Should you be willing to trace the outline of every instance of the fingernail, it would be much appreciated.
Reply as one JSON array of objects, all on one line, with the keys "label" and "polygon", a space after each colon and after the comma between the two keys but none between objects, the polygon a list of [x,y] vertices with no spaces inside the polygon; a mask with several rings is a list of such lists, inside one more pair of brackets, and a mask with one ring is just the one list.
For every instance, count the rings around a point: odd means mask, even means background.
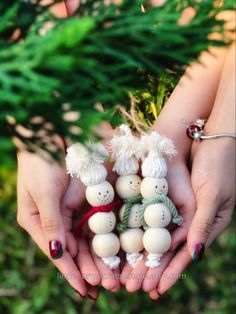
[{"label": "fingernail", "polygon": [[81,298],[85,298],[85,296],[83,296],[80,292],[75,289],[74,290],[75,292],[80,295]]},{"label": "fingernail", "polygon": [[88,293],[89,298],[93,300],[94,301],[96,301],[98,297],[98,296],[95,298],[91,295]]},{"label": "fingernail", "polygon": [[52,258],[53,259],[57,259],[61,258],[63,254],[62,250],[62,246],[61,242],[56,240],[53,240],[49,242],[49,246],[50,254]]},{"label": "fingernail", "polygon": [[194,249],[192,255],[192,261],[194,262],[198,262],[202,260],[204,255],[205,250],[205,246],[202,244],[197,244]]}]

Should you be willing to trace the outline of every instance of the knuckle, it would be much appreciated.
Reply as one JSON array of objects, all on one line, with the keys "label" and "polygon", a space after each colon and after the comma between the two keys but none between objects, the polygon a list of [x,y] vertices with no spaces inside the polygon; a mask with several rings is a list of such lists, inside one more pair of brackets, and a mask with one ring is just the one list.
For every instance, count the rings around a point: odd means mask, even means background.
[{"label": "knuckle", "polygon": [[44,231],[45,230],[47,232],[54,232],[58,231],[61,227],[60,223],[59,223],[53,219],[51,218],[45,217],[41,219],[41,225]]},{"label": "knuckle", "polygon": [[232,215],[229,215],[225,216],[223,220],[223,224],[225,228],[229,226],[232,220]]},{"label": "knuckle", "polygon": [[197,231],[203,236],[206,238],[207,238],[212,231],[213,229],[213,227],[211,223],[204,221],[206,222],[202,222],[198,223],[198,225],[196,227]]}]

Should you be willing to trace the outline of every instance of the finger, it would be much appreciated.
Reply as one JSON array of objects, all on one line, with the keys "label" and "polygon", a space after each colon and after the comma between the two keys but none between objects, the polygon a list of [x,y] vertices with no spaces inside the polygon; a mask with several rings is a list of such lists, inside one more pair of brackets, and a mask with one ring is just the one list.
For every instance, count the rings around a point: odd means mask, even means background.
[{"label": "finger", "polygon": [[126,283],[126,287],[127,291],[132,292],[138,291],[141,287],[145,276],[148,270],[148,268],[145,264],[145,257],[144,255],[144,259],[139,262],[137,266],[133,269]]},{"label": "finger", "polygon": [[127,263],[129,262],[126,262],[121,273],[120,278],[120,283],[125,286],[129,277],[130,277],[130,273],[131,275],[133,268]]},{"label": "finger", "polygon": [[153,289],[153,290],[149,292],[149,296],[151,299],[151,300],[156,302],[161,296],[158,292],[157,289]]},{"label": "finger", "polygon": [[72,233],[67,231],[66,234],[66,248],[72,257],[73,258],[75,258],[78,252],[78,250],[77,243],[75,238],[72,234]]},{"label": "finger", "polygon": [[96,287],[89,285],[88,288],[88,295],[90,298],[91,299],[95,301],[98,299],[100,293],[98,287]]},{"label": "finger", "polygon": [[192,256],[192,261],[198,261],[202,259],[204,252],[205,246],[212,231],[214,221],[216,213],[216,208],[212,200],[210,195],[202,197],[198,199],[197,206],[197,210],[194,217],[189,230],[187,238],[188,247],[190,256]]},{"label": "finger", "polygon": [[76,260],[78,266],[83,276],[83,277],[90,285],[95,286],[99,285],[101,281],[101,279],[99,271],[92,258],[87,241],[85,238],[83,238],[78,240],[78,248],[79,246],[78,254]]},{"label": "finger", "polygon": [[49,244],[50,253],[52,258],[55,259],[61,258],[65,249],[66,245],[66,240],[65,231],[60,210],[60,200],[57,193],[53,194],[48,193],[43,195],[37,202],[41,223],[42,230]]},{"label": "finger", "polygon": [[93,250],[91,246],[90,245],[90,250],[95,264],[100,274],[101,282],[101,284],[105,289],[110,290],[111,290],[116,287],[118,278],[116,279],[113,273],[104,263],[101,258],[96,255]]},{"label": "finger", "polygon": [[191,261],[191,257],[189,254],[187,244],[186,242],[177,252],[175,256],[174,256],[164,272],[163,272],[158,285],[157,290],[160,295],[162,295],[175,284],[177,280],[182,279],[184,279],[186,275],[183,272],[187,266],[188,266]]},{"label": "finger", "polygon": [[[74,257],[76,256],[78,251],[78,246],[77,241],[74,236],[71,232],[72,228],[72,224],[75,210],[80,209],[85,201],[85,198],[81,195],[84,195],[84,188],[81,184],[79,180],[75,178],[71,178],[67,189],[61,201],[61,211],[63,222],[64,227],[66,231],[66,242],[67,248],[73,258]],[[82,193],[78,193],[79,190]]]},{"label": "finger", "polygon": [[172,240],[171,244],[170,251],[175,251],[176,249],[181,243],[186,242],[188,233],[188,231],[192,222],[194,215],[194,211],[189,208],[190,209],[182,214],[182,211],[181,213],[184,218],[184,220],[181,226],[177,226],[177,227],[171,234]]},{"label": "finger", "polygon": [[117,292],[119,291],[121,286],[120,281],[120,270],[118,269],[114,270],[113,271],[114,277],[116,281],[116,282],[115,286],[110,290],[113,292]]},{"label": "finger", "polygon": [[225,207],[221,208],[217,213],[212,229],[211,233],[209,235],[208,240],[206,244],[207,247],[211,245],[211,244],[218,235],[225,230],[225,228],[229,225],[232,220],[232,216],[234,207],[234,202],[230,203],[232,204],[225,204]]},{"label": "finger", "polygon": [[[172,241],[170,250],[173,251],[182,243],[186,241],[189,228],[191,224],[196,208],[196,202],[194,193],[192,188],[190,175],[188,170],[185,164],[181,164],[177,166],[170,165],[169,170],[167,177],[169,184],[169,195],[172,200],[175,204],[177,208],[179,213],[183,218],[183,222],[181,226],[177,226],[172,233]],[[180,177],[181,179],[181,185],[180,182]]]},{"label": "finger", "polygon": [[79,6],[80,2],[79,0],[64,0],[66,8],[68,15],[69,16],[74,14],[72,13],[75,13]]},{"label": "finger", "polygon": [[[73,260],[66,250],[63,255],[60,259],[56,260],[52,260],[55,265],[61,273],[63,278],[65,278],[72,287],[77,291],[78,291],[81,296],[86,296],[87,292],[87,288],[85,283],[80,273]],[[24,222],[23,227],[30,235],[34,241],[44,253],[46,255],[51,259],[51,254],[50,256],[49,248],[47,244],[47,240],[43,231],[40,224],[40,219],[39,215],[28,216],[26,215],[22,218]],[[27,213],[27,208],[24,208],[24,212]]]},{"label": "finger", "polygon": [[174,254],[173,252],[167,252],[161,259],[161,263],[159,267],[151,268],[149,268],[143,281],[142,287],[145,292],[149,292],[156,288],[161,278],[162,274],[171,260],[173,258]]}]

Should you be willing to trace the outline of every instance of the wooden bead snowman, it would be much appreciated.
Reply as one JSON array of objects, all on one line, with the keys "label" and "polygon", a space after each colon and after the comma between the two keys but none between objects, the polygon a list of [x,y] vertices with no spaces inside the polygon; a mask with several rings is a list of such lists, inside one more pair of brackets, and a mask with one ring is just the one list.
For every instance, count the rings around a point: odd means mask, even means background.
[{"label": "wooden bead snowman", "polygon": [[112,160],[115,162],[113,170],[115,172],[120,176],[117,179],[115,188],[116,192],[124,201],[124,205],[121,207],[119,215],[121,222],[117,227],[120,233],[120,242],[122,250],[126,252],[126,258],[129,264],[134,268],[143,257],[142,253],[140,253],[143,249],[143,230],[140,228],[143,224],[143,219],[140,212],[142,196],[140,194],[141,179],[137,174],[139,167],[139,162],[137,156],[137,151],[139,148],[139,139],[133,136],[129,127],[125,125],[121,125],[118,130],[118,134],[113,137],[110,143]]},{"label": "wooden bead snowman", "polygon": [[111,184],[106,180],[107,172],[105,168],[102,164],[108,157],[108,153],[102,144],[87,144],[87,146],[77,143],[68,148],[66,159],[67,172],[72,176],[77,176],[86,187],[86,198],[88,202],[92,207],[81,220],[78,227],[79,237],[81,234],[83,225],[87,222],[90,229],[95,235],[92,240],[92,247],[96,255],[100,257],[107,266],[111,269],[118,269],[120,262],[120,258],[116,255],[120,248],[120,243],[118,237],[111,231],[115,228],[116,222],[116,218],[112,210],[116,207],[116,203],[114,200],[114,190]]},{"label": "wooden bead snowman", "polygon": [[175,156],[177,153],[171,140],[164,137],[155,132],[150,133],[141,137],[140,143],[142,155],[142,174],[144,178],[142,181],[140,190],[143,197],[143,203],[142,210],[147,229],[144,234],[143,243],[145,250],[149,253],[147,257],[146,266],[152,268],[160,266],[160,260],[163,254],[168,251],[171,245],[171,237],[170,233],[166,228],[171,222],[171,221],[179,225],[182,223],[182,217],[178,215],[177,209],[167,196],[168,190],[168,183],[166,179],[167,171],[167,164],[165,158]]}]

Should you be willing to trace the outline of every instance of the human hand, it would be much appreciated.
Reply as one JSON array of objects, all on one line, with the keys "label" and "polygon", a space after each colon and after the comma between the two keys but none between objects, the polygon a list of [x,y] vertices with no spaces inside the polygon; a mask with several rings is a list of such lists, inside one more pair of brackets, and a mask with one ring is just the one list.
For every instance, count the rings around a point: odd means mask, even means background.
[{"label": "human hand", "polygon": [[195,209],[195,200],[192,188],[191,186],[190,175],[185,162],[179,158],[168,163],[168,172],[167,179],[169,186],[169,196],[177,207],[179,214],[183,216],[184,220],[183,224],[172,232],[172,244],[170,250],[161,259],[161,265],[157,268],[148,268],[145,264],[145,259],[142,261],[133,269],[126,263],[121,274],[121,283],[126,286],[126,289],[130,292],[138,291],[141,287],[144,291],[149,292],[152,299],[158,299],[158,293],[164,293],[178,279],[179,274],[181,274],[181,269],[185,268],[191,258],[186,249],[186,245],[176,252],[176,248],[182,243],[186,241],[189,227],[190,226]]},{"label": "human hand", "polygon": [[197,207],[196,214],[189,230],[188,239],[188,248],[189,252],[192,256],[193,260],[200,260],[204,252],[204,246],[208,247],[213,241],[227,226],[230,223],[235,202],[235,144],[233,139],[229,138],[220,138],[222,139],[197,142],[193,143],[192,150],[192,156],[193,160],[192,169],[192,175],[191,179],[193,188],[196,195]]},{"label": "human hand", "polygon": [[[17,220],[21,227],[25,229],[44,253],[49,257],[75,290],[79,292],[84,297],[89,291],[84,280],[82,278],[73,258],[77,253],[77,244],[71,232],[73,211],[67,205],[66,201],[63,201],[63,196],[67,195],[68,177],[64,168],[54,163],[49,163],[37,155],[26,152],[20,152],[18,155],[18,207]],[[93,290],[89,293],[93,296],[95,292]]]},{"label": "human hand", "polygon": [[[224,230],[231,220],[235,197],[235,140],[229,137],[217,138],[219,139],[205,140],[201,142],[194,142],[192,146],[192,157],[193,161],[192,168],[192,183],[197,201],[197,211],[189,231],[188,240],[188,244],[189,252],[193,255],[193,259],[200,259],[204,251],[204,245],[209,246],[214,239],[220,232]],[[224,66],[214,106],[204,130],[204,134],[218,134],[223,132],[235,134],[235,70],[235,43],[229,47]]]},{"label": "human hand", "polygon": [[[76,261],[77,265],[80,270],[85,281],[92,286],[96,286],[100,284],[106,289],[114,292],[118,291],[120,287],[119,276],[119,270],[111,271],[103,262],[94,252],[91,245],[91,239],[93,235],[85,225],[84,232],[82,238],[78,238],[78,253],[76,257]],[[85,198],[85,188],[80,181],[76,178],[71,178],[70,183],[65,196],[63,200],[64,206],[71,209],[75,208],[79,209],[78,213],[80,214],[78,218],[81,218],[88,208],[88,204]],[[108,169],[108,178],[109,182],[112,182],[114,176]],[[79,190],[82,193],[78,193]],[[76,227],[77,222],[75,222]]]},{"label": "human hand", "polygon": [[[208,53],[203,54],[200,59],[207,67],[200,67],[196,64],[191,66],[181,80],[172,94],[159,117],[154,128],[160,133],[172,139],[176,146],[178,153],[178,157],[186,174],[188,188],[190,197],[189,210],[193,214],[196,208],[195,199],[191,185],[190,175],[188,171],[188,164],[191,148],[191,140],[187,138],[185,130],[180,122],[183,117],[190,121],[200,117],[209,117],[215,98],[226,54],[226,50],[214,50],[217,56],[214,60]],[[153,300],[157,300],[159,296],[168,290],[177,280],[179,276],[190,262],[191,258],[188,249],[187,244],[183,243],[175,253],[167,253],[163,260],[163,267],[167,266],[165,270],[159,269],[159,276],[160,280],[157,286],[149,294]],[[172,195],[173,191],[179,191],[180,195],[184,191],[181,187],[181,179],[175,179],[175,170],[169,165],[170,196],[174,203],[179,204],[178,195]],[[191,221],[189,219],[185,231],[179,239],[186,242],[186,232],[190,226]],[[187,195],[182,194],[183,200],[187,207],[188,202]],[[176,233],[181,233],[181,228],[177,228]],[[199,103],[196,105],[196,98]],[[184,215],[180,209],[180,214]]]}]

